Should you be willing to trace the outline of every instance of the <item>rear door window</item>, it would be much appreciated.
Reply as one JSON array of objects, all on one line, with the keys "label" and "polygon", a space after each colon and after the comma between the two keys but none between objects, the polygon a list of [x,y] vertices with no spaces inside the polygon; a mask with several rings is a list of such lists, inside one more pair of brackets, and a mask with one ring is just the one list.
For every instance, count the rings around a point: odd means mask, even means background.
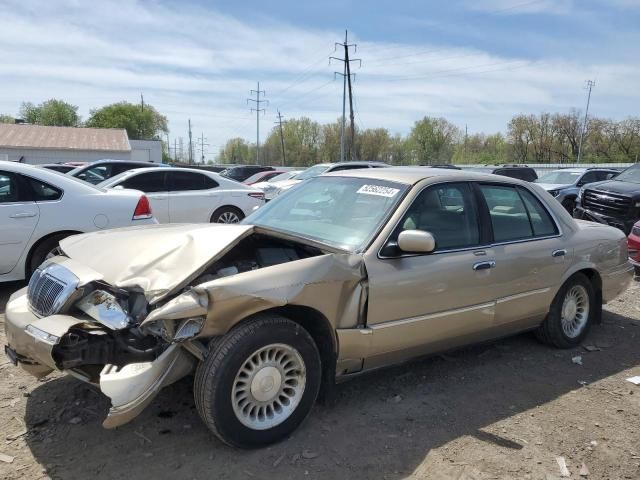
[{"label": "rear door window", "polygon": [[167,191],[167,188],[165,184],[165,172],[149,172],[139,174],[125,180],[120,185],[125,188],[140,190],[146,193],[159,192]]},{"label": "rear door window", "polygon": [[61,190],[46,183],[32,178],[27,177],[23,177],[25,183],[30,187],[31,193],[31,198],[35,201],[54,201],[60,199],[62,196],[62,192]]},{"label": "rear door window", "polygon": [[218,186],[217,182],[204,174],[191,172],[181,172],[173,171],[171,172],[167,172],[167,182],[169,191],[185,191],[202,190],[214,188]]},{"label": "rear door window", "polygon": [[494,242],[505,242],[551,235],[558,233],[557,228],[546,208],[527,190],[513,186],[501,185],[480,185],[480,189],[488,208],[493,230]]}]

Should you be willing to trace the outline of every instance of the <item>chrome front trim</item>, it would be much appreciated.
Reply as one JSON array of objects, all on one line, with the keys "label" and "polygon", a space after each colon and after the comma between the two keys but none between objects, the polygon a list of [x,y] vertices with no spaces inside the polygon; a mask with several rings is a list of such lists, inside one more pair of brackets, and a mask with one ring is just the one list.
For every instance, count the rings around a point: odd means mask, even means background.
[{"label": "chrome front trim", "polygon": [[53,315],[59,313],[69,299],[76,290],[80,282],[79,278],[72,273],[65,267],[56,263],[49,262],[45,262],[34,272],[29,282],[27,290],[27,296],[30,309],[39,317],[44,317]]},{"label": "chrome front trim", "polygon": [[422,316],[413,317],[386,322],[368,326],[367,328],[371,330],[375,333],[376,330],[381,330],[387,328],[410,324],[427,320],[439,318],[459,314],[482,310],[495,307],[495,302],[491,302],[487,303],[481,304],[436,313]]}]

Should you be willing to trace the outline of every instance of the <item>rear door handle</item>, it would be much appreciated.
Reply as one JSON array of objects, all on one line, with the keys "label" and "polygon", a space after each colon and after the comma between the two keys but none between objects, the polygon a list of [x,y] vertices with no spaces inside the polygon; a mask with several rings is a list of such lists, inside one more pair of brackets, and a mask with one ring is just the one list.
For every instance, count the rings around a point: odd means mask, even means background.
[{"label": "rear door handle", "polygon": [[567,254],[567,250],[565,249],[557,249],[559,250],[554,250],[552,253],[552,257],[562,257],[566,255]]},{"label": "rear door handle", "polygon": [[27,218],[34,217],[38,214],[37,213],[31,212],[20,212],[9,216],[11,218],[17,219],[22,218]]},{"label": "rear door handle", "polygon": [[490,261],[486,261],[474,263],[472,267],[474,271],[490,269],[495,267],[496,266],[496,262],[492,260]]}]

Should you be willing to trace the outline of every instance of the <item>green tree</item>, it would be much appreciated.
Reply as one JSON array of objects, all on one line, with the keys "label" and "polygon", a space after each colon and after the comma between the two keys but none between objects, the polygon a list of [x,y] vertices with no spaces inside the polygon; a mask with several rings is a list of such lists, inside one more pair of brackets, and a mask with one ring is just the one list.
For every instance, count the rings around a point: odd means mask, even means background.
[{"label": "green tree", "polygon": [[28,123],[39,125],[54,126],[80,126],[80,117],[77,112],[78,107],[70,104],[58,99],[50,99],[38,105],[28,102],[23,102],[19,112],[20,117]]},{"label": "green tree", "polygon": [[15,123],[15,118],[9,115],[4,114],[0,114],[0,124],[11,124]]},{"label": "green tree", "polygon": [[164,133],[168,133],[168,125],[167,118],[159,113],[152,105],[145,104],[144,109],[139,105],[126,102],[125,101],[109,105],[96,109],[90,111],[90,116],[86,123],[86,127],[101,128],[125,128],[130,139],[148,140],[157,138]]},{"label": "green tree", "polygon": [[248,144],[243,138],[232,138],[226,142],[225,146],[221,150],[217,158],[217,162],[221,163],[242,164],[253,163],[249,161],[250,158],[254,159],[256,157],[250,157],[250,149]]},{"label": "green tree", "polygon": [[450,162],[452,158],[455,144],[459,138],[460,132],[458,128],[443,118],[424,117],[422,120],[416,121],[409,136],[417,162],[429,164]]},{"label": "green tree", "polygon": [[358,153],[357,157],[362,160],[373,161],[386,161],[389,156],[389,151],[391,143],[391,137],[387,129],[383,128],[377,128],[375,129],[366,129],[359,133],[356,140]]}]

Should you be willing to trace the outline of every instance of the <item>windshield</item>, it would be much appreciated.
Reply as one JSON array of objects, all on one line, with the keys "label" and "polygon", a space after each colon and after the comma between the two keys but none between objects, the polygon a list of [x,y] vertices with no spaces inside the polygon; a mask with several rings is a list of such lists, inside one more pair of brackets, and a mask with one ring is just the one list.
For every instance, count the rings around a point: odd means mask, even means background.
[{"label": "windshield", "polygon": [[299,174],[295,176],[295,180],[304,180],[312,178],[320,175],[330,168],[330,165],[315,165],[305,170]]},{"label": "windshield", "polygon": [[632,166],[621,173],[615,177],[615,180],[620,181],[635,183],[640,183],[640,166]]},{"label": "windshield", "polygon": [[344,177],[317,177],[295,187],[279,196],[247,217],[242,223],[269,228],[313,240],[350,251],[357,251],[363,248],[389,213],[393,210],[408,188],[406,185],[381,180]]},{"label": "windshield", "polygon": [[271,183],[287,180],[295,176],[295,172],[284,172],[269,179],[268,182]]},{"label": "windshield", "polygon": [[554,171],[546,174],[536,180],[535,183],[567,185],[575,183],[579,179],[583,172],[556,171]]}]

